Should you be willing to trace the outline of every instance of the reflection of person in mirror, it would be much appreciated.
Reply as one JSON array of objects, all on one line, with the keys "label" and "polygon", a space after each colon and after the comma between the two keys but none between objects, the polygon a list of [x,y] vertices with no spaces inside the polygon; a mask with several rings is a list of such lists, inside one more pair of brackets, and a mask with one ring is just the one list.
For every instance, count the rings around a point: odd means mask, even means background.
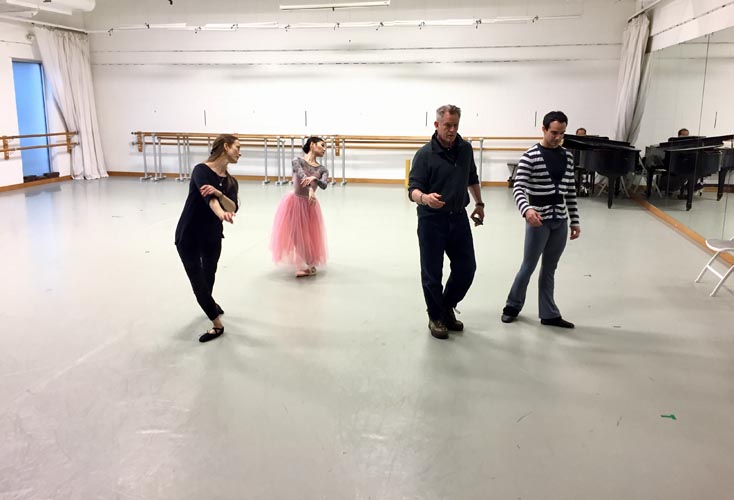
[{"label": "reflection of person in mirror", "polygon": [[292,160],[294,190],[284,196],[276,212],[271,238],[270,247],[274,262],[287,264],[294,268],[296,278],[316,275],[317,266],[325,264],[327,257],[326,234],[321,209],[315,194],[317,188],[327,189],[329,174],[327,169],[317,161],[325,154],[325,144],[322,138],[316,137],[309,137],[303,147],[304,156]]},{"label": "reflection of person in mirror", "polygon": [[224,333],[224,327],[220,318],[223,312],[212,296],[216,271],[222,248],[223,230],[223,222],[233,223],[238,207],[238,181],[228,173],[227,165],[238,161],[240,154],[240,142],[234,135],[220,135],[214,140],[210,156],[206,162],[196,165],[192,171],[188,197],[175,232],[175,243],[198,303],[213,324],[212,328],[198,338],[201,343],[215,339]]},{"label": "reflection of person in mirror", "polygon": [[[411,200],[417,204],[418,228],[422,288],[429,318],[428,327],[432,336],[438,339],[449,339],[449,331],[462,331],[465,325],[455,317],[454,309],[465,296],[473,281],[476,269],[474,246],[469,217],[477,227],[484,222],[484,205],[472,146],[458,134],[461,109],[453,105],[443,105],[436,110],[435,131],[430,141],[415,154],[409,176],[408,193]],[[442,282],[444,254],[449,258],[451,272],[444,288]],[[468,217],[466,208],[470,201],[470,192],[476,206]]]},{"label": "reflection of person in mirror", "polygon": [[501,318],[503,323],[512,323],[523,308],[530,279],[542,255],[540,274],[538,281],[539,295],[539,314],[542,324],[565,328],[573,328],[574,324],[563,319],[554,299],[554,278],[557,265],[564,250],[569,233],[569,217],[570,221],[570,240],[576,240],[581,234],[577,205],[572,154],[561,146],[568,120],[562,111],[552,111],[544,116],[542,130],[544,139],[524,153],[519,163],[513,193],[516,204],[526,223],[523,261],[510,290]]},{"label": "reflection of person in mirror", "polygon": [[[681,184],[680,191],[678,197],[680,199],[687,199],[686,191],[688,186],[688,181],[684,180]],[[703,178],[699,178],[694,187],[694,191],[701,193],[703,189]],[[682,128],[677,132],[677,137],[689,137],[691,132],[686,128]]]}]

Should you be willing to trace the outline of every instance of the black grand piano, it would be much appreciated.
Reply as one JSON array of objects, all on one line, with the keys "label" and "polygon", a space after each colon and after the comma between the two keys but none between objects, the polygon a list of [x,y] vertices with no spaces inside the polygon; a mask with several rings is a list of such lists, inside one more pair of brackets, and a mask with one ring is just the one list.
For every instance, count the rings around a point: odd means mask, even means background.
[{"label": "black grand piano", "polygon": [[640,151],[626,142],[610,140],[606,137],[594,136],[579,136],[566,134],[564,138],[563,147],[573,151],[579,151],[579,163],[594,176],[598,173],[605,176],[609,179],[608,196],[608,208],[612,207],[614,195],[618,187],[619,179],[629,173],[634,172]]},{"label": "black grand piano", "polygon": [[[686,211],[691,209],[696,180],[719,172],[724,156],[724,151],[721,147],[725,141],[733,140],[734,134],[725,136],[703,137],[681,137],[671,138],[666,142],[646,147],[645,164],[647,172],[647,184],[646,197],[650,197],[655,170],[664,170],[670,175],[674,175],[687,180],[687,194]],[[723,191],[723,185],[718,188]]]},{"label": "black grand piano", "polygon": [[734,147],[721,148],[722,154],[722,160],[719,173],[717,193],[717,202],[721,199],[723,195],[727,174],[733,170],[734,170]]}]

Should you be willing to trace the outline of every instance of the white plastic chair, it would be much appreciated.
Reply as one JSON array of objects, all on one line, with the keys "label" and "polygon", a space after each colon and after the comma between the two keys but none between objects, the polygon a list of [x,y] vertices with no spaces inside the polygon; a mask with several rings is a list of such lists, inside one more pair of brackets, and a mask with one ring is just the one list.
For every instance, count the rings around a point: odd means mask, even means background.
[{"label": "white plastic chair", "polygon": [[721,279],[714,288],[710,295],[713,297],[717,292],[724,282],[734,270],[734,265],[731,265],[727,271],[722,276],[712,265],[719,255],[723,253],[730,252],[734,253],[734,236],[730,240],[716,239],[708,239],[705,241],[708,248],[716,252],[707,263],[694,282],[698,283],[706,271],[708,270]]}]

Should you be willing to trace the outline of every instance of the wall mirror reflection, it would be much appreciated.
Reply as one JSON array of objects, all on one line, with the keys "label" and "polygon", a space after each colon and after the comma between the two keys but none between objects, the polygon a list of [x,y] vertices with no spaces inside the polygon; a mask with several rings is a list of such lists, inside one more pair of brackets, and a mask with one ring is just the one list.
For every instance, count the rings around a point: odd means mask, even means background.
[{"label": "wall mirror reflection", "polygon": [[734,236],[734,210],[732,192],[733,145],[731,136],[734,132],[734,103],[731,84],[734,74],[734,28],[730,28],[657,51],[650,55],[650,80],[638,144],[643,152],[649,180],[649,201],[670,216],[701,236],[727,238]]}]

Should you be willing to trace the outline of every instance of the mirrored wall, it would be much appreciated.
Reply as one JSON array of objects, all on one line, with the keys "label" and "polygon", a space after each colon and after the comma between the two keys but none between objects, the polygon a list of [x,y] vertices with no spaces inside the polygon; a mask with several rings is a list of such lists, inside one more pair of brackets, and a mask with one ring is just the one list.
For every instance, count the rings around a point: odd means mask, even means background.
[{"label": "mirrored wall", "polygon": [[[734,134],[734,27],[684,43],[651,53],[649,89],[637,145],[647,157],[657,152],[650,147],[665,142],[674,142],[682,129],[686,129],[690,136],[716,137]],[[714,163],[719,163],[722,172],[695,179],[693,186],[693,198],[689,209],[687,191],[689,181],[679,176],[669,175],[662,169],[656,169],[649,201],[669,215],[705,238],[719,237],[728,239],[734,235],[734,193],[730,192],[734,183],[733,142],[728,140],[722,143],[724,150],[712,153],[719,158],[698,156],[698,163],[706,162],[708,172],[714,168]],[[689,160],[696,152],[689,152]],[[720,193],[719,183],[723,188]]]}]

